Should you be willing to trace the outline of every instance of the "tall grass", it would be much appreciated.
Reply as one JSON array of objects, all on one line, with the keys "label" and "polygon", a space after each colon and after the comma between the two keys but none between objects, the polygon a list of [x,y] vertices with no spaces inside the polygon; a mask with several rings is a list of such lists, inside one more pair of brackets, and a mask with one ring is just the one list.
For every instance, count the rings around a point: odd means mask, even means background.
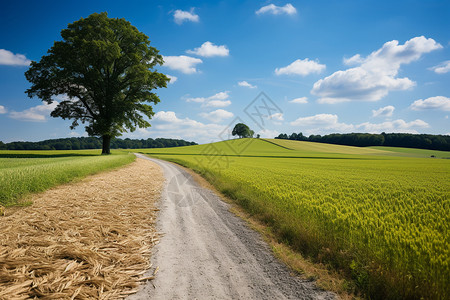
[{"label": "tall grass", "polygon": [[[43,154],[49,158],[0,158],[0,204],[4,206],[10,206],[18,204],[18,200],[31,193],[40,192],[57,185],[92,174],[124,165],[134,160],[134,155],[127,154],[104,156],[97,155],[79,156],[75,153],[69,151],[60,153],[54,153],[47,151]],[[19,154],[33,157],[36,153],[19,153]],[[5,153],[0,152],[0,156]]]},{"label": "tall grass", "polygon": [[186,155],[163,155],[163,148],[157,157],[180,163],[202,174],[222,192],[235,200],[249,212],[270,226],[281,240],[314,259],[334,266],[351,276],[359,290],[371,298],[386,299],[412,298],[445,299],[449,297],[450,287],[447,282],[450,277],[450,189],[450,161],[441,159],[431,159],[379,156],[373,157],[365,155],[335,155],[306,158],[290,154],[288,159],[262,151],[260,157],[228,157],[228,162],[220,164],[211,163],[211,156],[197,155],[186,148]]}]

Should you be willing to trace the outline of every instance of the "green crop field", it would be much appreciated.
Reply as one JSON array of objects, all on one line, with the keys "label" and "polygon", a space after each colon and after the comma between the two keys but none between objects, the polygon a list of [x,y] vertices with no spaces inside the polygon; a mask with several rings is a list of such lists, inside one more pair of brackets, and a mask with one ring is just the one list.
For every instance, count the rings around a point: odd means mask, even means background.
[{"label": "green crop field", "polygon": [[165,149],[142,149],[142,153],[179,163],[191,168],[204,176],[222,192],[233,199],[256,217],[265,222],[280,239],[313,259],[333,265],[353,278],[356,285],[371,298],[419,298],[448,299],[450,288],[448,281],[450,277],[450,159],[403,157],[389,149],[360,148],[305,142],[274,140],[242,139],[203,145]]},{"label": "green crop field", "polygon": [[450,159],[450,152],[444,151],[433,150],[423,149],[407,148],[395,147],[373,146],[372,149],[382,150],[392,152],[399,154],[403,156],[416,157],[429,157],[433,156],[437,158],[443,158]]},{"label": "green crop field", "polygon": [[17,205],[19,200],[30,193],[39,192],[43,191],[53,186],[63,183],[105,170],[121,166],[134,160],[134,155],[130,155],[125,152],[115,151],[116,155],[104,156],[99,155],[101,150],[57,151],[2,151],[0,153],[0,205],[6,206]]}]

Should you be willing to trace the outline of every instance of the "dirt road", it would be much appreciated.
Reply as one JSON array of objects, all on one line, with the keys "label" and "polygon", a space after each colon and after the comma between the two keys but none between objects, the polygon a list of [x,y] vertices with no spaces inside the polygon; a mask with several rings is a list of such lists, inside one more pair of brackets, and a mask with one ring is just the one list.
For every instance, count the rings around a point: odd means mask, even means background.
[{"label": "dirt road", "polygon": [[182,168],[165,161],[150,159],[161,166],[167,181],[162,195],[161,208],[157,229],[164,234],[159,245],[155,246],[152,258],[153,268],[148,275],[152,275],[158,267],[156,279],[148,283],[137,293],[128,299],[335,299],[334,294],[317,289],[314,284],[290,275],[289,270],[274,257],[266,243],[262,241],[259,234],[248,228],[244,221],[229,212],[229,206],[210,190],[203,188]]}]

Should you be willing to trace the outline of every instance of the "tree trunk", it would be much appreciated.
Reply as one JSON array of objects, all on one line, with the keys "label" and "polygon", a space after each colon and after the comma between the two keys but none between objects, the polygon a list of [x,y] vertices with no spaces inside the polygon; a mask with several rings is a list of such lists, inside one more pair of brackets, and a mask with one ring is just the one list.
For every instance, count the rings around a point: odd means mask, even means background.
[{"label": "tree trunk", "polygon": [[109,155],[110,153],[110,148],[111,136],[107,135],[103,135],[102,138],[103,142],[102,143],[102,155]]}]

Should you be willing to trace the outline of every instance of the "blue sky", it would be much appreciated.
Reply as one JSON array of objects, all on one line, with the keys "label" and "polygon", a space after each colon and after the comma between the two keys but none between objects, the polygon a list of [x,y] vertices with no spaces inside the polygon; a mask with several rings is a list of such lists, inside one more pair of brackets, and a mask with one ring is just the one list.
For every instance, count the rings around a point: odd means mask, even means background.
[{"label": "blue sky", "polygon": [[237,122],[243,121],[263,137],[273,137],[281,133],[301,132],[305,135],[354,132],[399,132],[450,134],[450,1],[223,1],[131,1],[3,1],[0,12],[0,140],[4,142],[38,140],[85,135],[83,125],[71,131],[70,122],[49,117],[52,106],[45,105],[38,99],[28,99],[24,92],[30,85],[23,76],[31,60],[39,60],[60,36],[60,31],[70,23],[95,12],[108,12],[109,17],[125,18],[150,38],[152,46],[156,47],[165,58],[165,65],[157,69],[173,78],[168,88],[156,90],[161,100],[154,108],[156,114],[150,122],[152,127],[125,134],[124,137],[137,138],[161,137],[186,139],[201,143],[227,139],[229,129]]}]

